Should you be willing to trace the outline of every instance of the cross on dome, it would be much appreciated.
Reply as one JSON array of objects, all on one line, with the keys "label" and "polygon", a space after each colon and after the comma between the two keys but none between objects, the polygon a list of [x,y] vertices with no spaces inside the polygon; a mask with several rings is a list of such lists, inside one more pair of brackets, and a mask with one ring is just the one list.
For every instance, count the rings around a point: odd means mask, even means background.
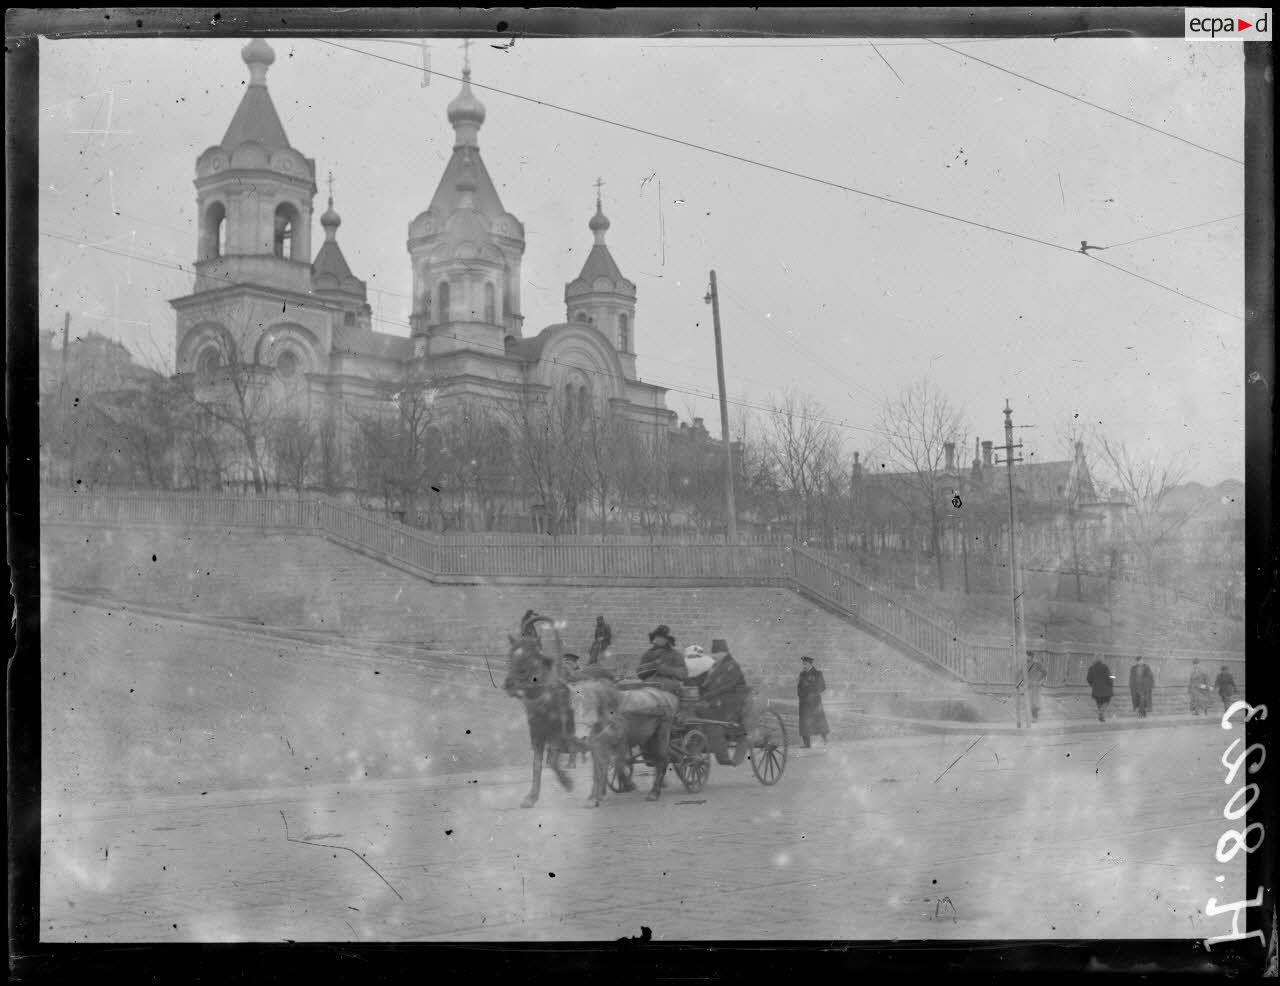
[{"label": "cross on dome", "polygon": [[601,195],[600,191],[604,183],[600,177],[594,183],[597,193],[597,209],[595,214],[589,222],[589,228],[593,233],[597,244],[604,245],[604,235],[610,226],[610,222],[602,211]]},{"label": "cross on dome", "polygon": [[464,60],[462,91],[448,104],[447,117],[456,134],[456,146],[475,146],[478,131],[485,118],[485,108],[472,92],[470,82],[471,73],[469,57],[470,38],[463,42]]},{"label": "cross on dome", "polygon": [[320,221],[326,233],[326,241],[332,241],[336,235],[336,230],[341,223],[341,219],[338,213],[333,209],[333,176],[330,170],[327,181],[329,188],[328,207],[325,213],[321,216]]}]

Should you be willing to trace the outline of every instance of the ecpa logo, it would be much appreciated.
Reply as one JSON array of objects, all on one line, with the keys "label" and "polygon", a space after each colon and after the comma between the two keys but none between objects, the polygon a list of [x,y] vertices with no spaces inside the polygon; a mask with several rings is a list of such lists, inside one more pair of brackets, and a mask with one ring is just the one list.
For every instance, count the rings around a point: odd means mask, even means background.
[{"label": "ecpa logo", "polygon": [[1271,8],[1185,8],[1185,37],[1189,39],[1214,40],[1267,41],[1272,40],[1270,24]]}]

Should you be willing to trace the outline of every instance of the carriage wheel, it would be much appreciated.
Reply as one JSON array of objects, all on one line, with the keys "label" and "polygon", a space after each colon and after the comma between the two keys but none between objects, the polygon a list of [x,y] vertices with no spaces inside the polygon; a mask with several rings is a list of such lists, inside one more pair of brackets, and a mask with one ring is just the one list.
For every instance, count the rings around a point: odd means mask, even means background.
[{"label": "carriage wheel", "polygon": [[610,764],[607,771],[607,782],[609,789],[618,794],[633,789],[632,781],[633,765],[629,759],[623,760],[614,759]]},{"label": "carriage wheel", "polygon": [[700,731],[695,729],[686,734],[679,748],[680,757],[674,764],[677,775],[689,793],[697,793],[702,789],[709,774],[711,765],[711,756],[707,737]]},{"label": "carriage wheel", "polygon": [[768,710],[761,718],[772,716],[776,723],[770,727],[769,733],[764,742],[753,749],[749,755],[753,772],[762,785],[770,786],[777,783],[785,769],[788,748],[786,730],[782,719],[776,711]]}]

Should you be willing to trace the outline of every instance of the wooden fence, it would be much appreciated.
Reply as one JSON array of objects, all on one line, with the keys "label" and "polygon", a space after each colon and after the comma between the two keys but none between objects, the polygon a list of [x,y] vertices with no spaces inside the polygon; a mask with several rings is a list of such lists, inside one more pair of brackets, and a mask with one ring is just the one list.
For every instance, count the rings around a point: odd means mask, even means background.
[{"label": "wooden fence", "polygon": [[[91,524],[97,526],[167,525],[303,531],[321,535],[387,559],[431,578],[551,578],[633,582],[639,584],[749,584],[783,586],[811,597],[831,609],[865,625],[961,679],[984,684],[1011,683],[1014,663],[1010,644],[962,641],[950,619],[923,606],[903,604],[887,586],[874,583],[847,563],[807,546],[763,541],[730,545],[722,539],[699,539],[482,534],[438,534],[419,530],[332,500],[259,497],[219,497],[195,494],[77,494],[46,491],[41,498],[41,519],[43,524]],[[1098,651],[1094,646],[1064,644],[1042,655],[1051,682],[1083,680],[1085,669],[1100,655],[1114,668],[1127,667],[1131,654]],[[1237,661],[1240,655],[1204,654],[1202,661]]]}]

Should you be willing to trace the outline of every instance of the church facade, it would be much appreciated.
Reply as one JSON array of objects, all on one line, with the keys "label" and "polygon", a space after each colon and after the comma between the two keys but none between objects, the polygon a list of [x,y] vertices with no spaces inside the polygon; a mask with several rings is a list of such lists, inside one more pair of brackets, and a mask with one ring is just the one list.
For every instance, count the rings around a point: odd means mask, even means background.
[{"label": "church facade", "polygon": [[636,285],[623,276],[605,241],[609,223],[598,200],[588,226],[595,241],[580,271],[565,285],[565,321],[529,332],[521,302],[521,264],[526,244],[523,224],[504,207],[481,155],[477,137],[487,115],[464,70],[461,91],[448,107],[447,119],[453,130],[453,151],[427,208],[408,222],[406,247],[412,271],[413,299],[408,336],[375,331],[365,282],[350,269],[337,239],[341,221],[330,194],[327,208],[318,218],[323,240],[313,245],[317,164],[290,144],[265,82],[275,53],[259,38],[241,50],[251,79],[223,138],[196,159],[198,246],[193,291],[171,302],[176,312],[176,373],[203,393],[240,388],[239,402],[290,400],[312,420],[328,420],[349,443],[352,415],[386,404],[389,391],[427,383],[438,415],[478,402],[493,408],[528,402],[574,406],[581,413],[602,414],[659,437],[679,431],[676,415],[666,407],[665,389],[636,377]]}]

